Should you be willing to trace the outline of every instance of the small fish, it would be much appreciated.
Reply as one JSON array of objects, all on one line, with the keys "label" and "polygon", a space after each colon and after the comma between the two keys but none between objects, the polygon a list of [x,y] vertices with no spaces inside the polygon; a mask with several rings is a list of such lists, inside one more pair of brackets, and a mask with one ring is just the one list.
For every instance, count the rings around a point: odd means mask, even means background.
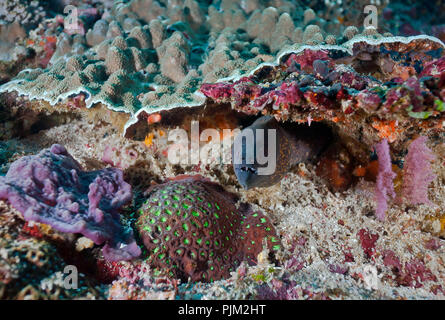
[{"label": "small fish", "polygon": [[[316,124],[311,126],[299,125],[294,125],[287,123],[280,123],[272,116],[262,116],[251,125],[242,130],[235,138],[232,148],[232,153],[233,167],[239,183],[245,189],[250,189],[256,187],[266,187],[271,186],[279,182],[293,166],[299,163],[308,161],[316,157],[328,144],[332,137],[330,130],[324,126]],[[263,174],[270,163],[275,160],[275,166],[271,173]],[[245,139],[247,137],[254,137],[254,140]],[[275,135],[270,131],[275,129]],[[271,154],[268,153],[270,148]],[[268,162],[265,163],[266,158]]]}]

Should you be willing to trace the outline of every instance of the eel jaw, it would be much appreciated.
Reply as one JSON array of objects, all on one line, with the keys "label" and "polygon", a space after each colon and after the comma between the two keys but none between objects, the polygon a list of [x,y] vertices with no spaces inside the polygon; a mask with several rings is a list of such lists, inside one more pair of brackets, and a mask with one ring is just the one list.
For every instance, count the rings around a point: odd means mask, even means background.
[{"label": "eel jaw", "polygon": [[239,183],[243,188],[243,189],[247,190],[252,188],[255,187],[255,182],[257,178],[257,170],[254,166],[243,164],[239,164],[241,165],[234,165],[234,170]]}]

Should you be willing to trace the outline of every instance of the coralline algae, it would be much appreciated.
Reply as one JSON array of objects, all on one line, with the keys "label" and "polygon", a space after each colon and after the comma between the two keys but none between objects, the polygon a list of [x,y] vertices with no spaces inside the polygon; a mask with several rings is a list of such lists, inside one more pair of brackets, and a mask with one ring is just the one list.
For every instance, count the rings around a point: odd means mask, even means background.
[{"label": "coralline algae", "polygon": [[[412,127],[417,123],[416,127],[425,132],[437,132],[442,128],[445,94],[444,45],[439,39],[423,36],[409,38],[395,37],[373,39],[362,37],[356,37],[341,46],[295,46],[281,53],[275,63],[264,63],[243,77],[235,76],[220,80],[214,83],[204,83],[200,89],[203,94],[217,103],[230,103],[233,109],[249,114],[273,115],[277,120],[289,120],[300,123],[310,123],[314,121],[323,121],[330,124],[344,140],[356,140],[355,146],[363,146],[369,150],[383,138],[391,138],[394,148],[398,151],[405,147]],[[353,148],[348,149],[354,156],[363,158],[363,152]],[[392,128],[386,128],[391,120],[395,123]]]},{"label": "coralline algae", "polygon": [[121,224],[118,210],[132,199],[131,186],[123,180],[123,173],[118,169],[110,168],[89,172],[83,171],[75,159],[71,157],[63,146],[56,144],[34,156],[25,156],[14,162],[5,177],[0,177],[0,199],[8,200],[15,209],[22,213],[25,220],[38,222],[51,225],[55,229],[63,232],[80,233],[92,240],[97,244],[105,243],[103,254],[108,260],[128,260],[139,256],[140,250],[133,237],[132,231],[126,230]]},{"label": "coralline algae", "polygon": [[[443,54],[445,47],[439,40],[425,37],[402,38],[400,37],[375,40],[359,39],[346,43],[344,48],[336,46],[301,47],[294,51],[291,49],[281,55],[276,64],[264,64],[252,71],[249,75],[242,78],[223,79],[215,84],[203,84],[200,90],[208,97],[220,102],[230,102],[234,108],[251,113],[258,113],[268,106],[272,106],[271,112],[284,119],[291,115],[290,107],[297,106],[308,110],[319,109],[323,110],[340,109],[347,115],[355,112],[358,105],[368,113],[380,114],[390,113],[401,109],[407,111],[407,115],[417,118],[426,118],[437,113],[438,109],[425,110],[427,106],[422,104],[420,93],[430,94],[432,102],[443,99],[441,77],[445,71]],[[395,110],[388,110],[395,102],[407,95],[410,101]],[[385,107],[377,110],[383,103]]]}]

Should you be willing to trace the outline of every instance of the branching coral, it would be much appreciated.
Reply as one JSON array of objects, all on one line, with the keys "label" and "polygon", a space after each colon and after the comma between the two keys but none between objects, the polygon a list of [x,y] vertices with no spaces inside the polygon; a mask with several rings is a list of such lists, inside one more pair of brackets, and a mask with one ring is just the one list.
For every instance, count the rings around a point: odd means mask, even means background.
[{"label": "branching coral", "polygon": [[119,209],[132,199],[131,186],[123,180],[123,173],[119,169],[109,168],[98,171],[87,172],[83,171],[75,159],[71,157],[62,145],[54,145],[49,149],[42,150],[38,155],[23,157],[13,163],[5,177],[0,177],[0,199],[8,200],[15,209],[22,213],[25,220],[38,222],[51,225],[55,229],[63,232],[80,233],[91,239],[97,244],[105,243],[103,254],[108,260],[127,260],[139,256],[140,250],[133,237],[132,231],[126,229],[120,224]]}]

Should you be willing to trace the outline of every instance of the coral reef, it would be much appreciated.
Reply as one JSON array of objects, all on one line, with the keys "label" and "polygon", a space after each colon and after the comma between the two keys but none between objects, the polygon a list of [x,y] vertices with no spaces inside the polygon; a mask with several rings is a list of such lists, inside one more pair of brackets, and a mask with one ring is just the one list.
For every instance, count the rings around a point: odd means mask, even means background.
[{"label": "coral reef", "polygon": [[[445,31],[443,22],[445,18],[443,14],[444,5],[442,1],[407,1],[390,1],[388,5],[382,10],[383,22],[388,30],[393,33],[408,36],[423,34],[428,34],[439,38],[443,41],[445,41]],[[433,12],[436,14],[431,14]]]},{"label": "coral reef", "polygon": [[206,282],[218,280],[227,276],[244,261],[252,264],[256,262],[257,255],[263,250],[263,246],[276,251],[279,247],[279,241],[275,233],[273,225],[261,212],[254,212],[246,203],[235,207],[236,201],[235,195],[227,192],[220,186],[204,179],[200,176],[180,177],[161,185],[156,185],[147,191],[147,199],[142,207],[138,210],[139,216],[137,224],[141,237],[150,256],[150,265],[181,279]]},{"label": "coral reef", "polygon": [[23,40],[27,34],[27,30],[37,26],[43,19],[47,17],[47,13],[38,1],[33,1],[29,0],[25,1],[9,0],[5,0],[0,3],[0,61],[11,61],[17,59],[17,55],[24,54],[25,50],[25,47],[20,45],[16,47],[15,42],[19,40]]},{"label": "coral reef", "polygon": [[49,149],[41,151],[38,155],[22,157],[12,164],[5,177],[0,177],[0,199],[6,199],[19,211],[27,221],[34,221],[48,224],[60,231],[74,233],[81,233],[88,237],[98,244],[105,243],[103,253],[106,258],[112,260],[130,259],[136,257],[140,254],[140,250],[135,242],[131,231],[127,231],[121,226],[119,218],[119,209],[132,198],[131,187],[124,181],[122,171],[115,169],[106,169],[94,172],[84,172],[76,161],[70,156],[65,148],[60,145],[54,145]]},{"label": "coral reef", "polygon": [[[439,0],[341,0],[262,0],[232,1],[167,0],[69,1],[5,0],[0,2],[0,299],[443,299],[445,295],[445,214],[444,126],[445,110],[444,2]],[[238,132],[261,125],[264,118],[280,135],[278,171],[261,181],[253,174],[260,166],[230,163],[232,141],[239,141]],[[198,142],[199,151],[220,150],[195,163],[186,162],[196,156],[190,141],[174,142],[169,139],[172,130],[181,128],[189,135],[216,128],[217,134]],[[376,5],[378,27],[365,27],[365,6]],[[78,289],[65,288],[66,267],[78,269]],[[179,146],[190,152],[176,165],[168,157],[171,146]],[[294,148],[308,134],[297,131],[303,128],[311,132],[312,141]],[[306,151],[318,156],[306,162]],[[191,121],[199,121],[199,130],[195,130]],[[253,142],[245,151],[260,147]]]},{"label": "coral reef", "polygon": [[[54,112],[53,107],[80,93],[86,94],[85,107],[90,108],[98,104],[112,110],[126,113],[124,132],[129,137],[134,136],[141,120],[145,120],[150,114],[174,110],[180,107],[191,107],[202,106],[207,100],[197,91],[202,83],[209,83],[236,74],[245,74],[263,62],[270,61],[275,53],[289,52],[294,44],[321,45],[333,55],[335,51],[352,51],[353,44],[362,47],[356,50],[360,63],[366,63],[374,47],[374,38],[382,39],[381,34],[370,34],[359,43],[356,38],[361,36],[360,31],[345,27],[340,23],[318,17],[314,11],[289,2],[278,9],[257,4],[250,7],[225,1],[218,5],[207,5],[191,1],[180,4],[162,4],[156,1],[143,2],[134,0],[127,3],[116,4],[99,18],[89,18],[94,22],[91,26],[85,25],[85,35],[57,31],[57,22],[47,26],[46,34],[57,38],[56,51],[52,55],[48,69],[24,70],[12,81],[2,86],[1,92],[16,91],[32,100],[50,102],[49,112]],[[426,38],[417,42],[426,42],[424,51],[438,49],[438,44]],[[349,44],[324,30],[340,34],[344,31],[346,40],[351,39]],[[372,105],[366,107],[373,108],[374,93],[362,93]],[[394,38],[379,40],[399,46],[399,41],[408,42]],[[385,68],[389,69],[393,61],[385,61]],[[161,20],[156,18],[166,14],[169,19]],[[416,50],[414,45],[402,50]],[[339,48],[328,48],[334,44],[340,44]],[[93,11],[82,8],[81,13]],[[207,23],[204,18],[207,12],[209,19]],[[363,47],[370,52],[362,53]],[[235,33],[233,24],[238,25]],[[366,49],[368,41],[371,48]],[[204,47],[208,51],[204,56]]]},{"label": "coral reef", "polygon": [[[260,191],[255,189],[244,191],[236,187],[236,178],[229,167],[222,167],[217,164],[180,167],[174,166],[154,155],[165,147],[160,140],[149,148],[142,143],[123,139],[111,125],[100,125],[78,119],[25,138],[21,142],[42,148],[52,141],[63,141],[70,146],[70,153],[88,170],[103,168],[101,160],[105,147],[111,144],[119,150],[135,150],[138,154],[137,162],[126,169],[134,178],[125,181],[134,181],[134,186],[149,185],[151,180],[157,181],[183,173],[194,174],[199,173],[219,182],[224,188],[240,195],[242,201],[251,204],[256,211],[262,210],[274,221],[275,229],[281,239],[282,249],[278,251],[279,265],[241,266],[227,278],[212,283],[192,282],[176,284],[176,279],[164,280],[145,267],[140,269],[138,279],[127,274],[126,269],[133,270],[132,264],[138,265],[141,260],[120,263],[97,261],[107,265],[98,276],[106,285],[109,299],[167,299],[176,294],[176,299],[251,299],[274,296],[278,298],[317,299],[321,297],[329,299],[439,299],[444,296],[440,285],[443,278],[443,247],[444,220],[440,210],[425,206],[390,206],[384,223],[375,219],[373,195],[376,183],[361,179],[358,184],[342,193],[333,193],[316,177],[314,167],[310,164],[295,169],[287,174],[279,184]],[[440,178],[431,183],[430,200],[442,206],[444,197]],[[365,270],[369,265],[377,269],[379,278],[378,289],[367,289]],[[385,250],[391,250],[401,262],[401,270],[383,264]],[[416,275],[423,275],[415,281],[405,281],[408,269],[404,269],[407,262],[415,262]],[[443,155],[445,150],[438,141],[431,140],[427,145],[439,156]],[[443,162],[437,161],[432,163],[433,171],[438,175],[443,175]],[[0,221],[13,221],[8,212],[0,211]],[[17,236],[10,228],[1,235]],[[101,291],[89,290],[97,298],[101,298]],[[290,293],[276,296],[273,294],[285,291]],[[86,249],[84,258],[89,256],[90,249]]]},{"label": "coral reef", "polygon": [[108,294],[108,300],[175,300],[177,293],[179,280],[159,277],[154,277],[151,273],[150,266],[145,262],[136,264],[126,265],[119,268],[119,278],[113,282]]},{"label": "coral reef", "polygon": [[67,289],[64,285],[64,265],[62,260],[53,247],[45,242],[30,239],[18,241],[17,240],[9,241],[1,239],[0,244],[2,251],[2,258],[0,262],[0,299],[29,300],[50,300],[73,299],[103,299],[105,290],[81,274],[78,280],[78,289]]}]

